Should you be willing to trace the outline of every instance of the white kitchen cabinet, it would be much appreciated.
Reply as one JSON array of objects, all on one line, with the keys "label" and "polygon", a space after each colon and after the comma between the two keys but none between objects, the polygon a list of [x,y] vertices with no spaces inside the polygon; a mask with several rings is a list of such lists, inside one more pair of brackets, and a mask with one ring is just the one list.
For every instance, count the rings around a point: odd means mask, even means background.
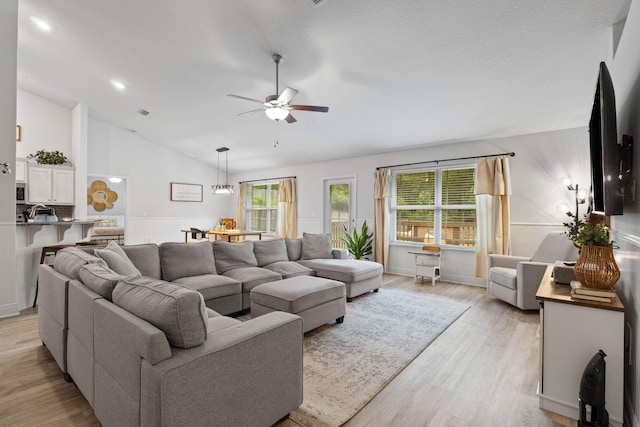
[{"label": "white kitchen cabinet", "polygon": [[16,182],[25,182],[27,173],[26,172],[26,166],[27,164],[25,159],[16,159],[15,172],[15,176]]},{"label": "white kitchen cabinet", "polygon": [[556,284],[551,277],[552,265],[546,271],[536,296],[541,302],[541,373],[538,387],[539,407],[576,420],[579,418],[578,399],[581,378],[587,363],[601,349],[605,352],[606,372],[605,397],[610,424],[615,427],[623,427],[624,379],[624,307],[618,299],[610,303],[572,300],[569,286]]},{"label": "white kitchen cabinet", "polygon": [[53,205],[74,205],[74,172],[73,168],[61,167],[35,166],[28,166],[28,204],[34,204],[39,203]]}]

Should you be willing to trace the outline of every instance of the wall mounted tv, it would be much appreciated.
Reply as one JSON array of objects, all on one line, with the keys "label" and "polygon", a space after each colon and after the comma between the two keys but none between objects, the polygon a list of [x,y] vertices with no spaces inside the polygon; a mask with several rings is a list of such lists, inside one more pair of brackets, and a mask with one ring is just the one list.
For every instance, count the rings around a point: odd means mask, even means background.
[{"label": "wall mounted tv", "polygon": [[620,180],[620,157],[621,151],[617,139],[615,100],[614,90],[610,74],[605,63],[601,62],[593,107],[589,125],[592,189],[592,210],[607,215],[623,215],[623,197]]}]

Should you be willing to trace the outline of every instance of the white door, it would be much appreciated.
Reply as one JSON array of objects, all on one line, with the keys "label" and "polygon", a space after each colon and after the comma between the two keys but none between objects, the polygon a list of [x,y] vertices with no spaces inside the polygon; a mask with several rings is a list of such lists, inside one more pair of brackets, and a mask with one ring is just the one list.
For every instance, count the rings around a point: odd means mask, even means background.
[{"label": "white door", "polygon": [[337,248],[344,248],[346,244],[342,241],[345,226],[350,234],[355,226],[355,206],[356,194],[355,177],[347,177],[345,178],[336,178],[324,180],[324,233],[331,233],[331,239],[332,247]]}]

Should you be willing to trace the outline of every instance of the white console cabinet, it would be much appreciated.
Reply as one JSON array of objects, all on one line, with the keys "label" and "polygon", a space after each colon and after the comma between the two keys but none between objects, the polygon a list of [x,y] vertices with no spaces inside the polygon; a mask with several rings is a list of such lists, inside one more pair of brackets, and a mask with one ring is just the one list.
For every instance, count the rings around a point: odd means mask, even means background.
[{"label": "white console cabinet", "polygon": [[541,367],[538,387],[539,407],[577,420],[579,416],[578,395],[583,371],[590,359],[601,349],[606,353],[605,405],[612,426],[619,427],[623,426],[624,376],[624,307],[618,299],[611,303],[572,300],[569,285],[555,284],[551,276],[553,266],[549,266],[542,280],[536,296],[541,304],[540,314],[541,324]]},{"label": "white console cabinet", "polygon": [[51,205],[74,205],[74,169],[66,167],[44,166],[28,166],[28,204],[34,204],[39,203]]}]

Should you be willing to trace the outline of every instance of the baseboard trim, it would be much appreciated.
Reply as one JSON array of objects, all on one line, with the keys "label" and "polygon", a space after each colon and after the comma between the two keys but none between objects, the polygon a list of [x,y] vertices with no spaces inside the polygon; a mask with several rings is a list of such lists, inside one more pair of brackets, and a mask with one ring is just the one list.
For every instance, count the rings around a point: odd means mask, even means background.
[{"label": "baseboard trim", "polygon": [[19,314],[18,305],[17,303],[14,303],[10,304],[0,305],[0,318],[15,316]]}]

